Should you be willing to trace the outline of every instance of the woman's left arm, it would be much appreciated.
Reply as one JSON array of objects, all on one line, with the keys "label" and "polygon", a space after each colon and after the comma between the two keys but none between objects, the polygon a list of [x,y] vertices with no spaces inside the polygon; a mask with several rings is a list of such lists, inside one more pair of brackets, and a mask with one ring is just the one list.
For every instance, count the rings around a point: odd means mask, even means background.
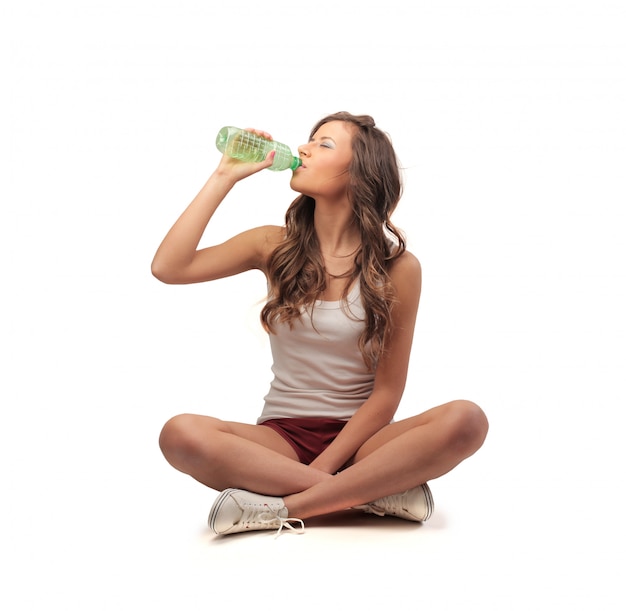
[{"label": "woman's left arm", "polygon": [[416,318],[421,290],[421,267],[417,257],[406,251],[393,265],[390,275],[396,294],[396,301],[392,309],[393,329],[384,354],[378,364],[372,393],[350,420],[329,447],[312,462],[311,466],[329,473],[334,473],[347,463],[350,459],[363,444],[392,420],[398,408],[405,386]]}]

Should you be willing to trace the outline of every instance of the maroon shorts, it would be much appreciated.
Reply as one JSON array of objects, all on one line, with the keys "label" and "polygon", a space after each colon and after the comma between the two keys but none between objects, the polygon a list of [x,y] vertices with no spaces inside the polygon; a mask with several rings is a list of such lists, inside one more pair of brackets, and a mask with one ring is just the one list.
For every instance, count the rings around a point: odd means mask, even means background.
[{"label": "maroon shorts", "polygon": [[327,418],[284,418],[282,419],[272,419],[261,422],[260,424],[268,427],[279,433],[293,448],[297,454],[300,461],[305,464],[310,464],[335,438],[345,425],[346,421]]}]

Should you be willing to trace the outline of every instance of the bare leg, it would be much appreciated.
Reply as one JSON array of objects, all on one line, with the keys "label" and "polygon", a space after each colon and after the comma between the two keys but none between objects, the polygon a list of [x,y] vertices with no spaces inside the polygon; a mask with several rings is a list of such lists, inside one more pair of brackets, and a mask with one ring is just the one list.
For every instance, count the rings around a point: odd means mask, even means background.
[{"label": "bare leg", "polygon": [[173,418],[166,423],[161,433],[159,442],[163,453],[168,462],[177,469],[190,475],[203,484],[217,490],[233,487],[273,496],[282,496],[307,489],[327,479],[332,479],[331,475],[300,463],[292,447],[277,433],[267,427],[223,421],[206,416],[183,414]]},{"label": "bare leg", "polygon": [[330,479],[326,479],[301,492],[287,496],[283,499],[290,515],[303,519],[367,503],[382,497],[409,489],[445,474],[481,447],[487,433],[488,427],[487,419],[479,407],[469,401],[455,401],[432,409],[417,416],[388,425],[364,444],[354,457],[353,464]]}]

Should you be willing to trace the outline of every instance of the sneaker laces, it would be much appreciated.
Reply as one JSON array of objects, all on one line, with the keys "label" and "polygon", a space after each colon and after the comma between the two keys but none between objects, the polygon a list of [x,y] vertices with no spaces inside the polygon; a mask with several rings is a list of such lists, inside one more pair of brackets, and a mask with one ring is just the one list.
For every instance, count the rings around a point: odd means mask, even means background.
[{"label": "sneaker laces", "polygon": [[381,505],[377,500],[376,502],[372,502],[365,505],[361,505],[354,508],[356,509],[360,509],[367,513],[371,513],[382,517],[387,515],[388,511],[385,511],[385,509],[381,509],[380,506]]},{"label": "sneaker laces", "polygon": [[379,516],[383,516],[388,515],[394,512],[397,508],[394,501],[398,500],[392,497],[397,497],[401,495],[389,495],[391,496],[384,497],[371,502],[366,505],[367,509],[365,510]]},{"label": "sneaker laces", "polygon": [[[392,515],[412,520],[425,521],[429,519],[432,513],[434,506],[431,491],[426,483],[401,493],[386,496],[357,507],[367,513],[372,513],[379,516]],[[407,495],[419,489],[424,496],[425,507],[413,510],[411,506],[411,501],[407,499]],[[416,510],[418,514],[425,512],[422,517],[418,517],[414,514]]]},{"label": "sneaker laces", "polygon": [[[250,511],[250,517],[243,515],[242,521],[249,523],[257,523],[263,525],[271,525],[276,522],[278,522],[278,530],[275,536],[275,539],[279,537],[284,528],[288,529],[297,534],[304,534],[304,524],[303,520],[297,518],[283,517],[279,515],[279,511],[270,507],[268,504],[265,504],[266,511],[258,512],[254,511]],[[294,527],[291,523],[299,523],[299,528]]]}]

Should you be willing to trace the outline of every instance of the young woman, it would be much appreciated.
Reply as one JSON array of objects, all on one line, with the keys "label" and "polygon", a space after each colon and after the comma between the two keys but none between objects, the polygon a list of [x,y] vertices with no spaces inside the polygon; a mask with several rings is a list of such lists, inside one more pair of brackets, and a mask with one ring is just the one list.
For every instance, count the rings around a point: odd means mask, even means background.
[{"label": "young woman", "polygon": [[[161,281],[174,284],[206,282],[258,268],[265,274],[270,292],[260,317],[271,342],[274,377],[257,424],[233,422],[202,415],[181,414],[166,422],[159,439],[162,452],[172,466],[220,492],[209,515],[209,526],[218,534],[289,526],[306,518],[350,508],[417,521],[429,519],[434,504],[426,482],[447,473],[481,446],[489,428],[484,412],[471,401],[455,400],[404,420],[393,420],[404,390],[421,287],[421,269],[417,258],[407,251],[404,238],[390,219],[402,192],[397,159],[388,137],[375,124],[372,118],[342,112],[321,119],[313,129],[309,141],[297,149],[302,162],[291,178],[291,188],[299,194],[287,211],[285,227],[265,226],[250,229],[218,245],[197,249],[202,235],[216,210],[237,182],[271,165],[272,154],[262,163],[245,163],[223,155],[217,169],[165,237],[154,258],[151,271]],[[266,132],[250,130],[269,139]]]}]

